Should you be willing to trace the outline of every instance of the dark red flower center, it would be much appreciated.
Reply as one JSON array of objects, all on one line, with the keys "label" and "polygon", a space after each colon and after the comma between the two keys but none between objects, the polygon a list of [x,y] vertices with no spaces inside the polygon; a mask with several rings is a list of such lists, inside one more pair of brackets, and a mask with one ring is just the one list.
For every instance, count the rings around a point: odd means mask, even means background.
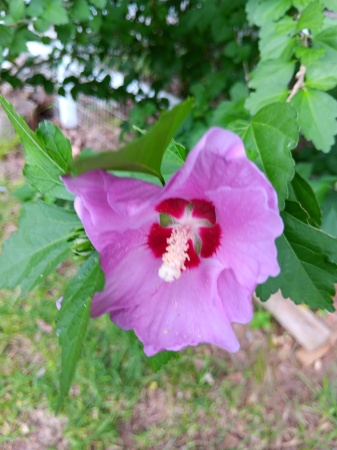
[{"label": "dark red flower center", "polygon": [[200,258],[207,258],[213,256],[220,244],[221,230],[220,226],[216,222],[216,212],[213,204],[205,200],[197,199],[187,200],[179,198],[169,198],[157,205],[156,210],[159,214],[159,223],[154,223],[151,228],[148,237],[148,245],[155,257],[163,259],[163,264],[159,271],[159,276],[166,281],[172,281],[179,278],[183,270],[199,266],[200,262]]}]

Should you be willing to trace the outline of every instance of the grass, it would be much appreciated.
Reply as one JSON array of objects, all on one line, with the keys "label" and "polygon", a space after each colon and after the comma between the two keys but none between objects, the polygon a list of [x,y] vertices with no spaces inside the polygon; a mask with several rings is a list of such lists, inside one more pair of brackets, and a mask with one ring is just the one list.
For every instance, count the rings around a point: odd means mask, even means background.
[{"label": "grass", "polygon": [[[69,275],[75,270],[68,262],[50,276],[29,296],[21,298],[18,292],[0,291],[0,448],[6,450],[17,448],[30,448],[37,443],[41,449],[163,449],[315,449],[337,449],[337,383],[332,380],[336,367],[335,361],[329,362],[330,372],[323,378],[313,377],[313,371],[303,372],[289,352],[289,360],[280,359],[278,345],[272,344],[270,336],[280,331],[262,311],[251,327],[243,328],[240,337],[244,349],[234,356],[210,346],[187,349],[156,373],[151,369],[140,344],[131,333],[121,331],[105,317],[91,321],[82,356],[69,397],[59,416],[54,416],[53,409],[58,390],[60,352],[56,333],[58,312],[54,303],[62,294]],[[9,234],[17,219],[18,203],[7,191],[0,193],[0,240]],[[9,190],[13,189],[13,182],[2,180],[0,184]]]}]

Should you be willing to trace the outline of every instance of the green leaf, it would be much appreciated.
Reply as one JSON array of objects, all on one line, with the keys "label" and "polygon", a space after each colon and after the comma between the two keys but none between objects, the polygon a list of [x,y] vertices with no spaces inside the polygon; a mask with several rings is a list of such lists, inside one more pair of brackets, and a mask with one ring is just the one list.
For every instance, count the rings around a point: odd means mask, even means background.
[{"label": "green leaf", "polygon": [[334,136],[337,131],[336,123],[337,113],[337,101],[327,93],[308,88],[306,89],[301,89],[295,96],[291,102],[298,112],[298,118],[300,127],[303,134],[307,140],[312,141],[316,148],[328,153],[334,142]]},{"label": "green leaf", "polygon": [[71,18],[72,16],[75,20],[82,21],[87,21],[91,15],[91,12],[88,4],[86,0],[75,0],[74,4],[71,10]]},{"label": "green leaf", "polygon": [[67,395],[74,375],[77,363],[80,357],[81,350],[90,317],[90,310],[91,298],[95,292],[104,289],[104,275],[100,267],[99,256],[96,252],[89,257],[79,269],[74,278],[70,281],[63,297],[58,324],[59,341],[62,349],[61,358],[61,364],[62,368],[58,401],[57,410],[61,408],[65,398]]},{"label": "green leaf", "polygon": [[324,0],[324,5],[329,9],[333,11],[337,11],[337,0]]},{"label": "green leaf", "polygon": [[322,230],[336,237],[337,237],[337,192],[333,191],[328,193],[328,194],[324,200],[323,209],[323,219]]},{"label": "green leaf", "polygon": [[47,20],[38,18],[34,23],[34,29],[39,33],[44,33],[50,28],[50,24]]},{"label": "green leaf", "polygon": [[302,44],[300,45],[296,45],[295,50],[294,48],[295,55],[299,60],[300,58],[301,63],[307,67],[318,61],[320,59],[325,55],[326,51],[325,49],[321,48],[303,47]]},{"label": "green leaf", "polygon": [[166,183],[174,173],[182,167],[186,158],[186,152],[184,147],[176,142],[172,138],[172,140],[164,154],[161,167],[161,171],[163,176]]},{"label": "green leaf", "polygon": [[11,55],[18,55],[27,51],[28,50],[27,46],[27,42],[37,40],[38,38],[35,34],[28,30],[27,26],[22,27],[18,28],[14,31],[12,42],[11,42],[9,50]]},{"label": "green leaf", "polygon": [[309,3],[307,7],[303,10],[297,23],[297,31],[301,31],[305,29],[309,29],[312,33],[318,31],[322,28],[324,19],[323,6],[319,1],[314,1]]},{"label": "green leaf", "polygon": [[321,48],[326,50],[326,56],[330,57],[330,60],[334,61],[337,57],[337,39],[336,26],[330,27],[322,31],[315,36],[313,42],[315,48]]},{"label": "green leaf", "polygon": [[[332,89],[337,85],[337,62],[329,61],[319,61],[307,67],[306,76],[306,86],[316,89],[320,90],[325,91]],[[337,28],[336,31],[337,34]]]},{"label": "green leaf", "polygon": [[334,285],[337,281],[337,239],[297,219],[287,212],[283,212],[282,216],[285,227],[283,235],[276,242],[281,273],[275,278],[269,278],[266,283],[258,287],[257,292],[258,297],[265,302],[268,298],[280,288],[284,297],[292,299],[296,304],[305,303],[312,308],[326,309],[330,311],[334,311],[332,298],[335,293]]},{"label": "green leaf", "polygon": [[90,3],[98,9],[102,9],[101,10],[105,8],[107,3],[107,0],[90,0]]},{"label": "green leaf", "polygon": [[60,179],[60,175],[65,174],[69,169],[72,159],[70,142],[55,125],[47,121],[40,123],[37,131],[33,132],[28,126],[22,117],[17,114],[12,105],[5,100],[4,97],[0,96],[0,103],[21,139],[23,144],[27,163],[24,170],[24,174],[30,184],[42,193],[42,194],[64,199],[73,199],[73,197],[66,189],[63,183]]},{"label": "green leaf", "polygon": [[148,358],[148,363],[151,368],[154,372],[158,372],[161,368],[163,365],[167,364],[170,360],[174,358],[175,359],[179,357],[179,353],[175,352],[168,351],[164,351],[162,352],[157,354],[153,356]]},{"label": "green leaf", "polygon": [[20,21],[24,16],[25,9],[25,5],[24,0],[11,0],[9,4],[9,13],[13,20],[16,22]]},{"label": "green leaf", "polygon": [[81,225],[76,214],[53,205],[49,205],[42,202],[34,204],[24,204],[20,218],[18,231],[11,236],[4,244],[2,253],[0,256],[0,269],[1,273],[0,284],[0,288],[7,288],[12,289],[17,286],[20,286],[23,294],[27,293],[55,268],[68,254],[70,247],[67,241],[71,236],[73,229]]},{"label": "green leaf", "polygon": [[27,8],[27,16],[34,18],[38,18],[43,12],[45,4],[45,0],[31,0]]},{"label": "green leaf", "polygon": [[276,102],[281,102],[286,100],[288,96],[288,90],[285,86],[277,84],[268,84],[263,87],[259,87],[256,91],[251,93],[245,103],[245,107],[249,110],[251,114],[255,114],[263,107]]},{"label": "green leaf", "polygon": [[249,1],[247,7],[249,14],[250,21],[258,26],[262,26],[266,23],[270,21],[275,21],[283,17],[286,12],[291,6],[291,0],[261,0],[257,2]]},{"label": "green leaf", "polygon": [[306,212],[308,216],[308,223],[318,228],[321,224],[321,211],[317,200],[314,192],[309,183],[296,172],[295,171],[295,175],[291,181],[290,186],[290,199],[297,201]]},{"label": "green leaf", "polygon": [[259,47],[261,56],[261,60],[270,60],[277,59],[280,61],[289,61],[293,54],[294,47],[296,43],[292,35],[295,31],[296,23],[289,18],[286,18],[277,23],[273,22],[268,23],[260,30],[260,38]]},{"label": "green leaf", "polygon": [[288,213],[292,215],[292,216],[305,223],[308,223],[309,219],[309,216],[307,212],[297,201],[290,200],[286,200],[286,209]]},{"label": "green leaf", "polygon": [[294,7],[301,11],[302,10],[306,7],[313,1],[311,0],[293,0],[292,2]]},{"label": "green leaf", "polygon": [[250,77],[249,86],[255,89],[262,88],[266,88],[266,80],[272,80],[272,84],[287,87],[289,82],[293,75],[295,66],[295,62],[283,61],[274,60],[261,61],[253,71],[251,72]]},{"label": "green leaf", "polygon": [[4,25],[0,25],[0,40],[1,46],[3,46],[5,48],[9,46],[12,40],[12,34],[13,36],[12,30]]},{"label": "green leaf", "polygon": [[288,196],[288,183],[294,175],[294,163],[291,153],[291,149],[295,148],[298,138],[298,132],[296,114],[289,104],[285,103],[274,103],[263,108],[253,117],[250,123],[242,121],[234,122],[228,127],[240,135],[243,139],[248,156],[263,170],[275,188],[278,195],[279,207],[283,209],[285,200]]},{"label": "green leaf", "polygon": [[100,168],[108,170],[122,170],[146,173],[154,175],[164,182],[160,169],[163,156],[165,151],[178,128],[183,121],[192,109],[193,103],[193,99],[188,99],[175,107],[171,110],[162,114],[156,124],[150,129],[148,133],[129,143],[117,151],[103,152],[85,157],[81,156],[74,162],[73,169],[73,174],[79,174],[91,170]]},{"label": "green leaf", "polygon": [[68,23],[69,21],[67,11],[62,0],[54,0],[46,2],[46,7],[43,14],[43,18],[51,23],[55,25],[63,25]]}]

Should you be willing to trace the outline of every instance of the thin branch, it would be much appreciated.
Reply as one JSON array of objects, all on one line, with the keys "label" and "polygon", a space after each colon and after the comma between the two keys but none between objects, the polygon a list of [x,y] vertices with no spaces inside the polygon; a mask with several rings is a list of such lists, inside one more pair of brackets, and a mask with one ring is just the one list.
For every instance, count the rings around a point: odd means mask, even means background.
[{"label": "thin branch", "polygon": [[299,70],[296,74],[295,77],[297,80],[292,89],[286,101],[286,102],[290,102],[290,101],[296,94],[304,85],[304,78],[306,71],[306,67],[303,65],[301,65]]}]

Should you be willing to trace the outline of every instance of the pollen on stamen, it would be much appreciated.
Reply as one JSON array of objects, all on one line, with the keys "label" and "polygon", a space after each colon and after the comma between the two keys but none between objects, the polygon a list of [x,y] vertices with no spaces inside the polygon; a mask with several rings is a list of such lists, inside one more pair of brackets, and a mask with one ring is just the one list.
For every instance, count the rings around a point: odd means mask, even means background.
[{"label": "pollen on stamen", "polygon": [[190,258],[187,252],[189,247],[188,242],[192,237],[190,229],[188,226],[177,226],[172,229],[171,236],[167,240],[168,245],[165,252],[162,257],[163,264],[159,269],[158,274],[160,278],[167,282],[172,282],[180,278],[182,271],[186,270],[185,261],[190,259]]}]

